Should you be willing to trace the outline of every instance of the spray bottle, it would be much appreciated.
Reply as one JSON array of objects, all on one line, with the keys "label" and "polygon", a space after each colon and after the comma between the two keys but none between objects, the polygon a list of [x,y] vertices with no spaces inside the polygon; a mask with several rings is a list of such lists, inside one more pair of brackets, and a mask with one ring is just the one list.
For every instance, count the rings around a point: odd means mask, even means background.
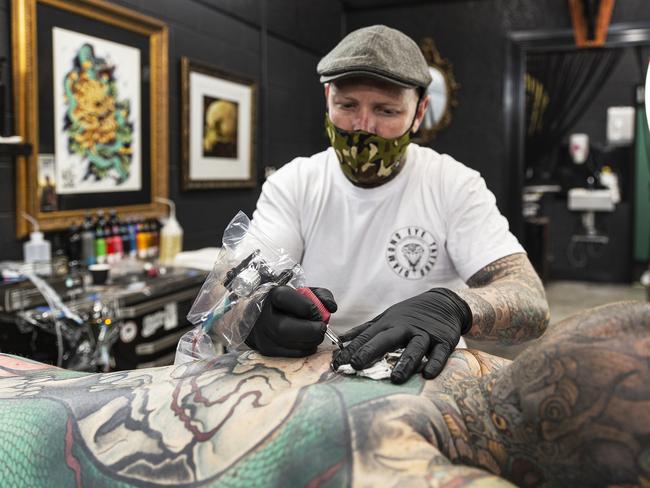
[{"label": "spray bottle", "polygon": [[173,201],[165,198],[157,197],[156,201],[169,205],[170,209],[169,217],[163,226],[160,232],[160,262],[165,265],[169,265],[173,264],[174,258],[182,249],[183,230],[176,218],[175,211],[175,205]]},{"label": "spray bottle", "polygon": [[50,242],[44,239],[43,233],[39,231],[39,226],[37,221],[29,214],[23,212],[23,217],[29,221],[33,225],[33,229],[30,235],[30,239],[23,244],[24,257],[25,263],[33,263],[35,273],[41,275],[51,275],[50,265],[51,257],[51,246]]},{"label": "spray bottle", "polygon": [[81,233],[82,260],[85,267],[89,266],[96,263],[95,250],[95,234],[93,230],[92,218],[90,214],[87,214],[84,219],[83,230]]}]

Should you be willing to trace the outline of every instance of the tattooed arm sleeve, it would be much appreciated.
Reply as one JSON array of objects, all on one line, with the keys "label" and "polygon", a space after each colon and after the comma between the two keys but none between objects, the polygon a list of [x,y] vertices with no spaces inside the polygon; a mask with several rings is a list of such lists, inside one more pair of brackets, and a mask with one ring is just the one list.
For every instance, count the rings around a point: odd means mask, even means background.
[{"label": "tattooed arm sleeve", "polygon": [[516,343],[539,337],[547,327],[549,319],[549,310],[543,286],[526,255],[521,252],[496,260],[476,273],[467,281],[470,288],[456,291],[458,295],[467,302],[472,312],[473,319],[472,328],[467,335],[474,339],[497,341],[506,344]]}]

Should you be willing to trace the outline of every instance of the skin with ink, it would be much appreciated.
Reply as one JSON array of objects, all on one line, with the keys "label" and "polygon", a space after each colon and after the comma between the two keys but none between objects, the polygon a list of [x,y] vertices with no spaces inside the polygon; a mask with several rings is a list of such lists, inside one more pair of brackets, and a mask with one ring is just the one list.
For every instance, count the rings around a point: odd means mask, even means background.
[{"label": "skin with ink", "polygon": [[329,371],[330,350],[302,359],[267,358],[253,352],[226,355],[214,361],[136,371],[94,374],[67,371],[9,356],[0,356],[0,413],[3,417],[0,447],[3,479],[22,485],[50,483],[58,486],[114,484],[229,486],[298,486],[328,484],[336,486],[486,486],[632,486],[642,486],[650,480],[648,432],[650,409],[650,304],[622,303],[594,309],[558,323],[513,362],[476,351],[456,350],[437,379],[425,381],[417,375],[403,385],[337,375]]},{"label": "skin with ink", "polygon": [[466,301],[472,311],[473,321],[468,337],[473,339],[497,342],[505,344],[515,344],[541,336],[548,326],[550,314],[543,286],[526,255],[522,253],[516,253],[493,262],[476,273],[468,281],[468,289],[456,290],[457,294]]}]

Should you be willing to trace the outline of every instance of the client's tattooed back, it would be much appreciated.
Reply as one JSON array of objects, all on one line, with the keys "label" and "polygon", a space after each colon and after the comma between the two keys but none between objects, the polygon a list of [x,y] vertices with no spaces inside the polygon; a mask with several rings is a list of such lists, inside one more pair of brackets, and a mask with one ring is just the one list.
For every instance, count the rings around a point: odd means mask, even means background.
[{"label": "client's tattooed back", "polygon": [[513,362],[475,351],[456,350],[438,379],[427,382],[417,375],[403,385],[335,374],[329,368],[331,350],[303,359],[274,359],[251,352],[223,356],[214,361],[145,370],[99,374],[75,373],[9,356],[0,356],[0,460],[3,485],[98,486],[107,485],[190,486],[393,486],[462,486],[489,481],[497,486],[510,484],[570,486],[643,485],[650,477],[650,306],[628,303],[595,309],[557,325]]}]

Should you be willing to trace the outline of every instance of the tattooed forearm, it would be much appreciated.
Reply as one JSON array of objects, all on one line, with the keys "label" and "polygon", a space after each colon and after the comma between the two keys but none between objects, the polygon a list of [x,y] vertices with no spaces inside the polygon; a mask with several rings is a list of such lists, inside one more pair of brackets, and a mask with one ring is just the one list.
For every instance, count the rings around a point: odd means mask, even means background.
[{"label": "tattooed forearm", "polygon": [[542,284],[525,254],[518,253],[497,260],[479,271],[468,280],[469,289],[458,290],[457,292],[468,304],[473,314],[473,324],[468,336],[475,339],[498,341],[507,344],[520,342],[538,337],[543,333],[549,323],[549,310]]}]

